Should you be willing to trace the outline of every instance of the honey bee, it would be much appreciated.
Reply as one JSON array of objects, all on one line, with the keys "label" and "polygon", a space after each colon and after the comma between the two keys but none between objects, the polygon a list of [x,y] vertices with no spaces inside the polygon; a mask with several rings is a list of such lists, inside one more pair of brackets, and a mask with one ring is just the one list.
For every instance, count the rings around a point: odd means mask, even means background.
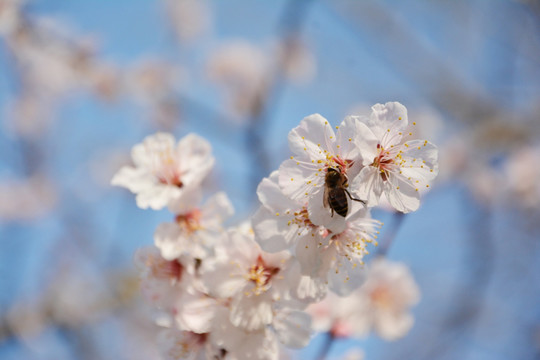
[{"label": "honey bee", "polygon": [[348,184],[348,177],[340,171],[334,168],[328,168],[325,178],[325,184],[323,200],[323,204],[325,208],[331,207],[331,215],[333,218],[334,211],[344,218],[348,212],[348,203],[346,195],[352,200],[361,202],[365,205],[366,204],[364,200],[353,198],[346,188]]}]

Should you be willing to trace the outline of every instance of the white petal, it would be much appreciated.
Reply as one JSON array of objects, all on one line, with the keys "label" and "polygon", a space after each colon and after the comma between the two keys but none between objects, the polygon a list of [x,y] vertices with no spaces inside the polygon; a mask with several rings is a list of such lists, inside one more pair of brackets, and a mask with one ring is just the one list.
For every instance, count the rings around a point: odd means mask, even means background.
[{"label": "white petal", "polygon": [[196,187],[186,188],[182,189],[183,193],[181,197],[171,200],[168,207],[169,211],[174,214],[185,214],[198,207],[200,203],[202,196],[202,192],[200,188]]},{"label": "white petal", "polygon": [[197,333],[206,333],[210,331],[216,308],[218,305],[215,299],[213,299],[203,294],[199,293],[195,295],[187,294],[180,297],[176,305],[178,311],[175,318],[181,329],[191,331]]},{"label": "white petal", "polygon": [[276,252],[288,249],[292,244],[296,236],[298,228],[295,224],[288,225],[288,221],[289,217],[284,220],[281,214],[279,216],[269,210],[262,205],[252,218],[252,224],[255,235],[255,239],[264,251],[271,252]]},{"label": "white petal", "polygon": [[289,146],[292,152],[304,160],[310,159],[325,158],[319,154],[321,148],[330,150],[335,139],[333,130],[326,119],[319,114],[313,114],[303,119],[299,126],[290,131],[288,136]]},{"label": "white petal", "polygon": [[146,169],[142,168],[134,168],[130,166],[124,166],[115,174],[111,181],[111,184],[117,186],[121,186],[129,189],[131,192],[136,193],[154,185],[155,179]]},{"label": "white petal", "polygon": [[383,181],[377,169],[372,166],[367,166],[362,169],[360,173],[349,186],[349,190],[354,197],[363,200],[367,202],[367,206],[372,207],[378,204],[383,191]]},{"label": "white petal", "polygon": [[247,284],[247,280],[243,277],[238,268],[235,264],[231,264],[230,260],[218,261],[214,259],[210,259],[203,262],[202,280],[205,286],[209,291],[211,295],[220,298],[227,298],[240,294]]},{"label": "white petal", "polygon": [[225,192],[219,192],[210,198],[209,198],[205,204],[202,209],[202,213],[201,220],[203,228],[218,229],[224,221],[234,214],[234,209],[232,204],[227,196]]},{"label": "white petal", "polygon": [[177,187],[164,184],[155,184],[155,185],[142,190],[137,194],[136,199],[137,206],[143,209],[150,207],[154,210],[159,210],[163,208],[169,204],[173,200],[177,199],[183,195],[183,190]]},{"label": "white petal", "polygon": [[[371,129],[363,122],[357,117],[353,117],[355,121],[356,127],[356,132],[357,136],[353,140],[359,151],[360,156],[362,159],[362,164],[366,166],[370,165],[378,154],[377,144],[379,144],[380,140]],[[351,181],[353,179],[348,179]]]},{"label": "white petal", "polygon": [[167,260],[173,260],[179,257],[183,252],[187,250],[187,243],[190,239],[183,237],[180,227],[174,223],[161,223],[157,228],[154,234],[154,241],[156,246],[160,251],[162,257]]},{"label": "white petal", "polygon": [[295,254],[300,264],[301,268],[301,273],[308,276],[317,277],[321,271],[322,263],[318,246],[319,237],[320,236],[316,235],[312,237],[310,233],[299,237],[297,241],[297,245],[295,250]]},{"label": "white petal", "polygon": [[408,125],[407,109],[401,104],[397,102],[387,102],[385,105],[377,104],[372,107],[372,113],[368,123],[366,124],[375,134],[380,140],[382,146],[386,148],[390,145],[399,143],[402,137],[399,133],[403,133]]},{"label": "white petal", "polygon": [[155,166],[156,154],[163,151],[169,151],[173,149],[175,144],[175,139],[173,135],[169,133],[159,132],[158,133],[148,136],[144,139],[142,143],[136,145],[132,148],[131,155],[133,161],[136,166],[150,169]]},{"label": "white petal", "polygon": [[419,180],[425,184],[433,180],[438,175],[438,150],[436,146],[429,142],[421,140],[406,141],[407,146],[402,147],[403,152],[402,156],[406,161],[401,169],[404,176]]},{"label": "white petal", "polygon": [[211,153],[211,145],[203,138],[194,134],[188,134],[179,141],[176,151],[180,160],[179,165],[182,181],[188,186],[191,184],[199,184],[213,167],[214,159]]},{"label": "white petal", "polygon": [[257,190],[257,194],[260,202],[271,211],[280,211],[285,209],[289,209],[294,208],[296,204],[286,196],[282,191],[278,183],[279,179],[279,175],[278,171],[274,171],[269,178],[264,178],[258,186]]},{"label": "white petal", "polygon": [[356,145],[355,139],[363,134],[358,134],[357,119],[348,115],[340,125],[336,133],[336,144],[340,146],[338,152],[343,159],[348,159],[352,160],[360,157],[359,149]]},{"label": "white petal", "polygon": [[311,317],[306,313],[298,311],[282,310],[277,313],[273,326],[276,332],[277,337],[280,342],[289,347],[296,348],[300,348],[304,347],[309,343],[311,336]]},{"label": "white petal", "polygon": [[390,174],[387,181],[385,183],[384,193],[389,203],[397,210],[406,213],[417,210],[420,204],[420,196],[419,189],[414,186],[410,181],[403,177],[398,175]]},{"label": "white petal", "polygon": [[327,293],[328,287],[325,280],[321,278],[314,278],[307,276],[302,276],[299,282],[296,290],[296,294],[299,299],[304,300],[310,302],[316,302],[320,301],[324,298]]},{"label": "white petal", "polygon": [[[303,201],[307,201],[311,192],[317,189],[312,186],[324,182],[324,177],[322,176],[315,177],[315,170],[310,170],[302,166],[297,164],[296,160],[289,160],[284,161],[279,168],[279,185],[285,195],[294,200]],[[310,186],[306,182],[311,180],[314,184]],[[320,178],[319,182],[314,178]]]},{"label": "white petal", "polygon": [[266,294],[257,296],[244,296],[242,295],[235,297],[231,305],[230,321],[233,325],[238,326],[247,330],[252,331],[260,329],[269,324],[272,323],[273,315],[272,311],[271,300]]}]

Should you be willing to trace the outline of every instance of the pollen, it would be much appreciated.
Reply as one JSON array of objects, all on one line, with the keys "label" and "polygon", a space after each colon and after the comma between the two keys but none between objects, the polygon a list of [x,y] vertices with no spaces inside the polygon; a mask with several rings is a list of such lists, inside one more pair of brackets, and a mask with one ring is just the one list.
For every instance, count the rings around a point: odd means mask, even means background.
[{"label": "pollen", "polygon": [[407,135],[412,136],[412,132],[408,132],[410,133]]},{"label": "pollen", "polygon": [[399,117],[398,120],[402,120],[402,117]]},{"label": "pollen", "polygon": [[352,140],[352,138],[349,138],[348,141],[351,142]]},{"label": "pollen", "polygon": [[427,185],[426,184],[426,188],[429,188],[431,186]]},{"label": "pollen", "polygon": [[279,216],[280,215],[279,212],[276,212],[276,216]]},{"label": "pollen", "polygon": [[387,129],[387,132],[390,132],[390,129]]},{"label": "pollen", "polygon": [[290,159],[294,159],[294,157],[292,156],[290,156]]},{"label": "pollen", "polygon": [[304,147],[304,151],[307,151],[307,149],[308,148]]},{"label": "pollen", "polygon": [[413,122],[413,125],[416,125],[416,122]]},{"label": "pollen", "polygon": [[339,126],[335,126],[336,129],[339,129]]},{"label": "pollen", "polygon": [[291,182],[292,181],[295,179],[291,178]]}]

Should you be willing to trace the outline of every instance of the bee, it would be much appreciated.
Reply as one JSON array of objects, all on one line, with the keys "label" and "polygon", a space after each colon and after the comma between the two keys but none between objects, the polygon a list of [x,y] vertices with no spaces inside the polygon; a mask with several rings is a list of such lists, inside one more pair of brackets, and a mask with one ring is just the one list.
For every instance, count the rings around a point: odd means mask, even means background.
[{"label": "bee", "polygon": [[328,168],[325,178],[325,184],[323,200],[323,204],[325,208],[330,207],[332,218],[335,212],[344,218],[348,212],[348,203],[346,195],[352,200],[361,202],[365,205],[366,204],[364,200],[353,198],[346,188],[348,184],[348,177],[340,171],[334,168]]}]

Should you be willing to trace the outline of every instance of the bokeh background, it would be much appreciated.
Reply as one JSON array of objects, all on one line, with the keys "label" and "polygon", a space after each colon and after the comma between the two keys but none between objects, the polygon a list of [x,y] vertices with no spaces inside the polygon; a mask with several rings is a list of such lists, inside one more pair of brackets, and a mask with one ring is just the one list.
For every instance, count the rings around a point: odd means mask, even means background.
[{"label": "bokeh background", "polygon": [[[155,226],[171,217],[167,212],[140,211],[129,191],[108,185],[115,171],[129,162],[130,147],[156,131],[169,131],[180,137],[193,131],[211,141],[217,165],[205,185],[209,194],[224,189],[237,209],[231,225],[247,220],[257,205],[255,189],[259,181],[289,156],[287,134],[305,115],[320,113],[336,126],[346,114],[369,114],[371,104],[398,101],[408,107],[410,121],[416,121],[419,133],[440,147],[440,175],[418,210],[399,219],[380,208],[373,215],[386,222],[381,236],[391,259],[407,263],[421,288],[422,300],[414,309],[416,324],[405,338],[390,343],[374,337],[336,341],[328,357],[341,360],[351,349],[363,349],[366,359],[540,359],[540,2],[531,0],[339,1],[322,0],[228,1],[174,0],[0,0],[0,359],[158,359],[150,310],[139,297],[133,255],[137,248],[151,244]],[[307,349],[289,355],[301,359],[315,359],[323,341],[317,335]]]}]

